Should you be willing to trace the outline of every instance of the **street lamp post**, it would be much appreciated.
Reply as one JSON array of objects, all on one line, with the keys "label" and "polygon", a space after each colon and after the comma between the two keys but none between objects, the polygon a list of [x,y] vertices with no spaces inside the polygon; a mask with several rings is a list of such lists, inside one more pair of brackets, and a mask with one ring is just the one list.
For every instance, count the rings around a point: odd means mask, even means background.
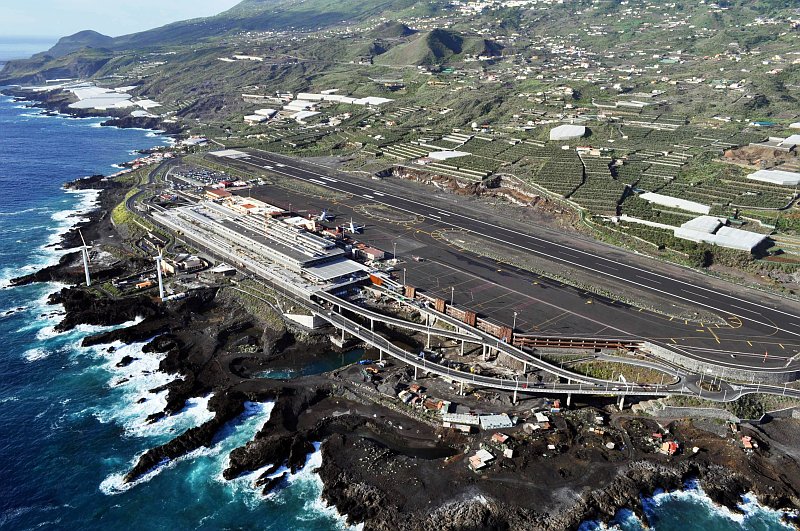
[{"label": "street lamp post", "polygon": [[451,298],[450,302],[451,306],[454,306],[454,286],[451,286]]},{"label": "street lamp post", "polygon": [[397,258],[396,247],[396,242],[397,241],[393,242],[393,250],[392,257],[395,262]]},{"label": "street lamp post", "polygon": [[518,314],[518,312],[514,311],[513,316],[512,333],[516,328],[516,322]]},{"label": "street lamp post", "polygon": [[406,268],[403,268],[403,284],[405,287],[406,283]]}]

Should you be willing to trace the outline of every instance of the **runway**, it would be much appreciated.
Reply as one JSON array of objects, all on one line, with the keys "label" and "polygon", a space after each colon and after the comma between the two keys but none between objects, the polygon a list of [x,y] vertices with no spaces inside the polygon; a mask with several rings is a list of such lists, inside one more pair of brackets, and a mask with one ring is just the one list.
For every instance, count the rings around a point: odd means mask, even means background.
[{"label": "runway", "polygon": [[[743,288],[721,289],[700,274],[685,270],[674,276],[641,265],[642,257],[627,261],[616,248],[612,258],[581,246],[581,241],[569,244],[552,237],[548,230],[533,225],[525,232],[475,217],[441,204],[433,196],[429,200],[402,193],[402,182],[377,182],[321,168],[278,155],[247,149],[248,158],[216,159],[235,167],[265,170],[277,175],[301,180],[350,196],[349,208],[361,203],[383,204],[421,221],[414,227],[394,228],[397,234],[377,234],[385,251],[392,238],[404,247],[414,247],[413,238],[423,238],[414,252],[427,258],[422,263],[407,263],[408,282],[435,292],[446,300],[458,293],[466,306],[474,305],[479,311],[511,325],[512,313],[517,312],[517,328],[523,331],[618,337],[622,334],[648,338],[699,359],[714,360],[723,365],[764,370],[779,370],[798,365],[795,357],[800,349],[800,311],[797,304],[749,290],[741,296]],[[597,297],[519,269],[468,253],[456,251],[428,237],[437,230],[460,230],[548,260],[557,268],[560,264],[582,269],[602,283],[605,279],[626,283],[662,298],[700,307],[717,314],[728,322],[728,326],[679,322]],[[545,309],[546,319],[528,319],[529,309]],[[369,241],[374,235],[365,233],[363,240]],[[399,248],[399,254],[408,253],[409,249]]]}]

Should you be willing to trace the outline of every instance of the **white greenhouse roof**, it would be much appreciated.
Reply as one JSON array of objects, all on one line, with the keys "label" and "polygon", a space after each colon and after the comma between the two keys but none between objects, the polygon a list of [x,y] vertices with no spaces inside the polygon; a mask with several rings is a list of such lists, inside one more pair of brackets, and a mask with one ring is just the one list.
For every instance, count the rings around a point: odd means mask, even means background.
[{"label": "white greenhouse roof", "polygon": [[550,131],[550,140],[565,140],[579,138],[585,135],[586,129],[584,126],[572,125],[561,125],[554,128]]},{"label": "white greenhouse roof", "polygon": [[685,223],[680,227],[674,230],[675,237],[697,242],[703,242],[722,247],[746,251],[751,251],[766,239],[765,235],[730,227],[723,226],[719,219],[711,216],[701,216]]},{"label": "white greenhouse roof", "polygon": [[775,184],[787,186],[797,186],[800,182],[800,173],[777,170],[759,170],[754,173],[747,176],[748,179]]},{"label": "white greenhouse roof", "polygon": [[640,197],[652,203],[688,211],[701,214],[707,214],[711,211],[709,206],[696,202],[650,192],[640,194]]},{"label": "white greenhouse roof", "polygon": [[709,234],[714,234],[720,227],[724,225],[723,221],[716,217],[710,216],[700,216],[682,224],[680,228],[684,229],[697,231]]},{"label": "white greenhouse roof", "polygon": [[458,151],[438,151],[429,153],[429,157],[436,160],[443,160],[470,155],[470,153]]}]

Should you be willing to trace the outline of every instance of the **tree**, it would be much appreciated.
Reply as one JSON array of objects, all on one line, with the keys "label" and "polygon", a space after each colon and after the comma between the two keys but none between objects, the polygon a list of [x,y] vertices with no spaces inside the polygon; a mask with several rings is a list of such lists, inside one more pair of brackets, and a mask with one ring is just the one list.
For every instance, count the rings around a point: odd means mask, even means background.
[{"label": "tree", "polygon": [[710,266],[713,262],[714,256],[710,248],[706,245],[698,245],[687,251],[690,263],[694,267],[698,267],[705,268]]}]

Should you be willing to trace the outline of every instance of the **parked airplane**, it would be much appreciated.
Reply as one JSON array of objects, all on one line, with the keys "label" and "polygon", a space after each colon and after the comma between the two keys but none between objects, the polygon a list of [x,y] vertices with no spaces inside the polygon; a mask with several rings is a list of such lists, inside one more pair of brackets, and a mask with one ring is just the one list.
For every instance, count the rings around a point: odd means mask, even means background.
[{"label": "parked airplane", "polygon": [[317,216],[316,221],[322,222],[334,220],[336,216],[328,212],[327,209],[323,209],[323,211]]},{"label": "parked airplane", "polygon": [[351,218],[350,222],[344,226],[344,230],[353,234],[357,234],[362,233],[365,227],[364,225],[359,225],[355,224]]}]

